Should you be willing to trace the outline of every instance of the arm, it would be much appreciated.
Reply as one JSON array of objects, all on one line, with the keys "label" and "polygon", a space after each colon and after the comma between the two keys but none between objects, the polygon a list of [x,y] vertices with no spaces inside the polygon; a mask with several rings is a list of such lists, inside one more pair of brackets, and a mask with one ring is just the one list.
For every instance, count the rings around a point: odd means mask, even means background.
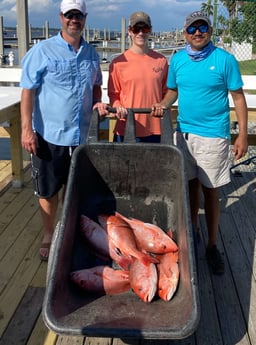
[{"label": "arm", "polygon": [[120,81],[118,75],[116,66],[117,62],[112,62],[109,67],[108,91],[108,95],[110,100],[110,103],[112,107],[116,108],[116,112],[115,116],[120,119],[121,118],[125,118],[127,115],[127,110],[126,108],[122,106],[120,98],[121,88]]},{"label": "arm", "polygon": [[163,113],[164,109],[170,108],[173,103],[177,100],[178,94],[178,90],[176,89],[168,89],[164,97],[160,103],[155,103],[157,104],[152,105],[152,113],[150,113],[154,116],[163,116]]},{"label": "arm", "polygon": [[24,89],[22,90],[21,99],[21,141],[22,147],[30,153],[35,154],[36,154],[37,148],[37,139],[36,135],[33,130],[32,125],[32,115],[34,104],[36,89]]},{"label": "arm", "polygon": [[238,122],[239,128],[239,134],[235,142],[233,147],[233,151],[235,158],[236,161],[245,155],[248,149],[247,135],[248,115],[247,106],[244,94],[242,88],[241,88],[235,91],[230,91],[232,97],[234,102],[236,114]]},{"label": "arm", "polygon": [[94,85],[93,88],[93,110],[97,108],[100,116],[106,116],[104,115],[108,114],[107,107],[108,105],[104,103],[103,104],[101,100],[102,98],[102,90],[100,85]]}]

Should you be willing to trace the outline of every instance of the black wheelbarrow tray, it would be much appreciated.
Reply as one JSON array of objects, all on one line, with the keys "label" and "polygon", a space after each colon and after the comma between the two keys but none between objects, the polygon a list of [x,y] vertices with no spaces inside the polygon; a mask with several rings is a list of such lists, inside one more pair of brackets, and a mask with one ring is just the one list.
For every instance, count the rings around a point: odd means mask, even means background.
[{"label": "black wheelbarrow tray", "polygon": [[[47,327],[58,334],[79,335],[95,337],[162,339],[180,339],[188,337],[196,330],[199,318],[199,306],[198,287],[193,237],[188,208],[188,198],[182,153],[172,143],[172,131],[170,118],[166,114],[162,121],[162,144],[144,143],[135,143],[133,115],[129,112],[124,143],[109,143],[98,141],[98,114],[93,114],[87,144],[79,146],[73,154],[67,188],[61,217],[54,234],[48,266],[46,291],[43,306],[43,318]],[[79,220],[81,213],[95,219],[99,213],[109,213],[115,210],[127,216],[131,216],[144,221],[157,224],[166,231],[171,228],[179,248],[179,258],[180,278],[177,291],[169,303],[157,298],[150,303],[143,302],[133,291],[112,295],[97,296],[79,289],[70,282],[69,275],[71,271],[91,267],[97,264],[97,259],[89,250],[81,239],[79,231]],[[131,109],[138,113],[139,109]]]}]

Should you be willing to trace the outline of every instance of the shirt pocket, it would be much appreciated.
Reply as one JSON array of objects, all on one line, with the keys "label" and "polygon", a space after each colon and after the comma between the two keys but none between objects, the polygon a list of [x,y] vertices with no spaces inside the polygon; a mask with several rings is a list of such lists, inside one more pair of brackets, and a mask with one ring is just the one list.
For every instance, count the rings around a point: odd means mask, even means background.
[{"label": "shirt pocket", "polygon": [[71,89],[73,86],[73,79],[72,66],[69,60],[60,61],[54,60],[48,60],[48,72],[47,77],[51,84],[60,88],[67,89]]},{"label": "shirt pocket", "polygon": [[98,73],[97,75],[98,66],[97,62],[93,60],[83,60],[80,66],[80,71],[81,75],[80,75],[82,84],[83,83],[89,83],[89,85],[94,85],[97,81]]}]

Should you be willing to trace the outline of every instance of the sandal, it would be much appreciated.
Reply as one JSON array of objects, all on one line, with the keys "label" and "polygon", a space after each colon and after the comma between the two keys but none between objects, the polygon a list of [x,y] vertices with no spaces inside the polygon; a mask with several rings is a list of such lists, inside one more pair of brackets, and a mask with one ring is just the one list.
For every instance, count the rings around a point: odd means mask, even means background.
[{"label": "sandal", "polygon": [[39,250],[40,259],[43,261],[48,261],[49,254],[50,250],[51,242],[47,242],[49,243],[42,243]]}]

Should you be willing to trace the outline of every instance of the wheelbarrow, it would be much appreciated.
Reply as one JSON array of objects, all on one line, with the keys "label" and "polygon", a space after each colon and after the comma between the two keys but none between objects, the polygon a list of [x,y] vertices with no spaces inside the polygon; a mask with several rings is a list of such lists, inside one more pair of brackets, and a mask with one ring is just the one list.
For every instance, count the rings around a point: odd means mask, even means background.
[{"label": "wheelbarrow", "polygon": [[[151,109],[129,109],[124,143],[107,143],[98,141],[99,116],[95,111],[92,117],[87,143],[78,147],[73,153],[65,198],[61,217],[54,234],[48,266],[46,291],[43,306],[43,318],[47,327],[58,334],[79,335],[94,337],[157,339],[179,339],[186,338],[194,332],[197,326],[200,314],[197,277],[192,228],[189,215],[187,185],[185,175],[183,157],[180,151],[172,143],[172,131],[170,115],[167,110],[162,119],[162,130],[161,143],[135,143],[134,112],[149,113]],[[171,228],[173,232],[173,236],[179,247],[179,258],[180,278],[177,290],[173,298],[168,302],[158,299],[146,304],[131,291],[114,295],[99,296],[79,290],[70,282],[69,275],[71,271],[92,267],[98,264],[97,259],[81,239],[79,229],[80,214],[84,214],[93,219],[99,214],[117,211],[128,217],[133,217],[151,223],[155,223],[166,231]]]}]

